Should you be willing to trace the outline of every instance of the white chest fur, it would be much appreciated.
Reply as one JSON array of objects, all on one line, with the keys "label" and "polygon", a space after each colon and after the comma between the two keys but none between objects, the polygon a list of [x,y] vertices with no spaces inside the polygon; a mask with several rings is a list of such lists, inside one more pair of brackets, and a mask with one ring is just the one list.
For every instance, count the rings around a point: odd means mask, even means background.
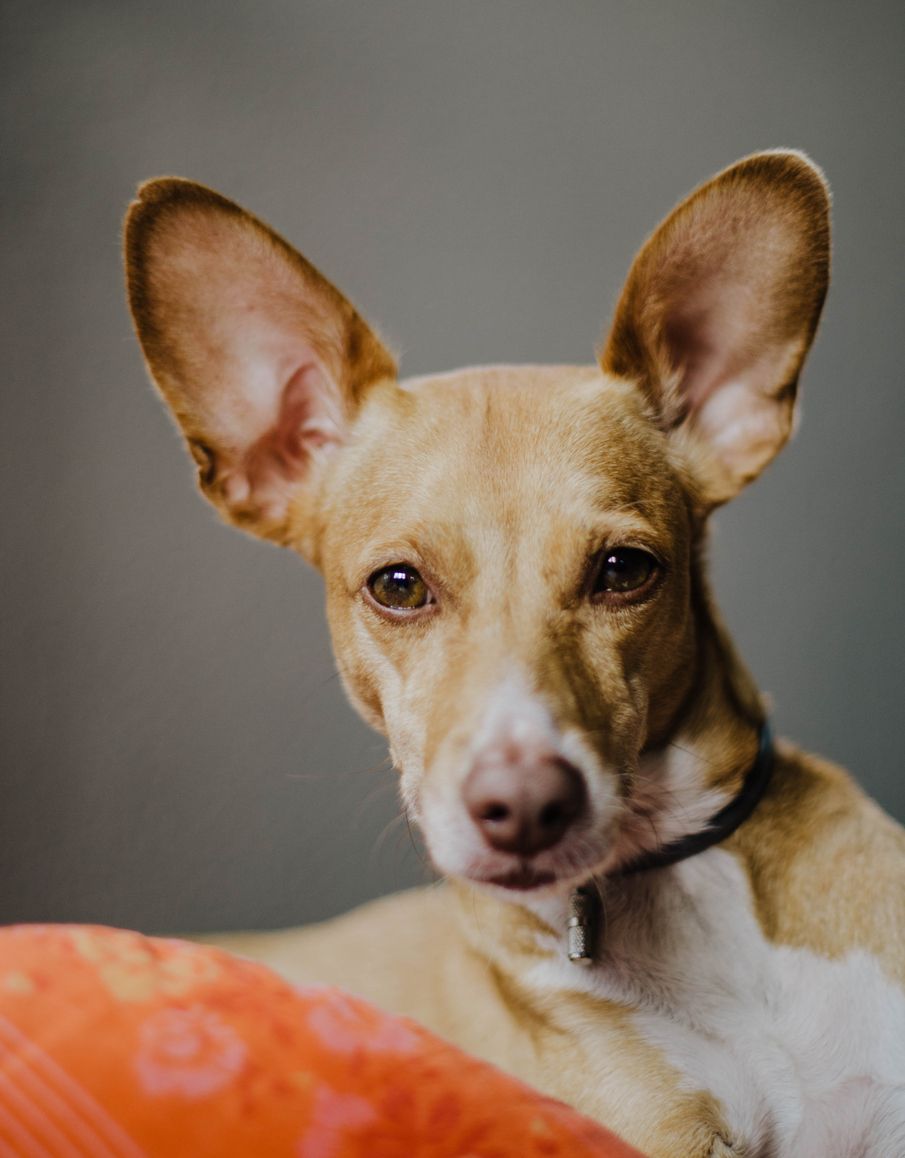
[{"label": "white chest fur", "polygon": [[674,867],[634,914],[629,905],[611,915],[601,962],[588,968],[572,965],[561,955],[532,967],[531,983],[543,988],[587,992],[632,1010],[632,1022],[643,1039],[657,1048],[691,1090],[708,1090],[719,1100],[733,1135],[751,1158],[903,1158],[905,1154],[905,994],[888,980],[873,957],[858,950],[837,961],[768,942],[755,916],[747,880],[733,856],[716,849]]}]

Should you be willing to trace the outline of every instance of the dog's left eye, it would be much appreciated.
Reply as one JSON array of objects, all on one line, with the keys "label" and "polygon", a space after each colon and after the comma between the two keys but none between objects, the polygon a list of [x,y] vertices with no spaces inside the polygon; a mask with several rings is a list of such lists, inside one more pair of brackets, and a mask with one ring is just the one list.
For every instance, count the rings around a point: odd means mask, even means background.
[{"label": "dog's left eye", "polygon": [[619,547],[603,551],[596,562],[592,585],[592,596],[619,601],[629,600],[642,594],[652,583],[659,569],[659,565],[655,557],[643,549]]},{"label": "dog's left eye", "polygon": [[410,611],[419,609],[432,602],[430,590],[424,580],[416,569],[406,564],[394,564],[374,572],[367,581],[367,588],[374,600],[383,607],[400,611]]}]

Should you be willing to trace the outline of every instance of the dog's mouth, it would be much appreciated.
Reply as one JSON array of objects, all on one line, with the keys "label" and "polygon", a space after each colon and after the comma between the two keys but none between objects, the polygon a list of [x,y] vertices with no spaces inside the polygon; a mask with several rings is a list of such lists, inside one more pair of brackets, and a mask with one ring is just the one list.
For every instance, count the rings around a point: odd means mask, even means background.
[{"label": "dog's mouth", "polygon": [[539,858],[518,856],[508,857],[504,860],[496,857],[480,856],[467,865],[462,867],[440,866],[440,871],[480,886],[492,886],[514,893],[544,890],[569,891],[583,884],[593,877],[606,873],[625,859],[627,848],[618,829],[608,826],[607,830],[594,839],[586,833],[579,839],[566,842],[564,847],[545,851]]},{"label": "dog's mouth", "polygon": [[473,878],[481,883],[493,885],[515,891],[529,891],[553,884],[558,879],[554,872],[547,870],[540,870],[527,863],[521,863],[503,873]]}]

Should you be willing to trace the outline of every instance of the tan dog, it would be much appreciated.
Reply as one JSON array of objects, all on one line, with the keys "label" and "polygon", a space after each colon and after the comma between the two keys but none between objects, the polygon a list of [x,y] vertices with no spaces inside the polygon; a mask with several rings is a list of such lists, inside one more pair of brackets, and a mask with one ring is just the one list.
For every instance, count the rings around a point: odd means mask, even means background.
[{"label": "tan dog", "polygon": [[340,293],[280,238],[236,205],[193,183],[167,179],[146,183],[129,213],[126,242],[131,306],[148,363],[198,462],[202,490],[228,521],[300,552],[323,571],[338,663],[353,703],[388,738],[406,802],[448,884],[391,898],[309,931],[214,938],[299,980],[335,981],[421,1022],[609,1125],[654,1158],[716,1155],[901,1158],[905,1153],[905,835],[839,770],[783,744],[772,757],[759,695],[734,653],[709,600],[702,561],[706,516],[762,471],[791,434],[798,375],[816,327],[829,276],[828,196],[822,176],[801,154],[774,151],[744,159],[697,190],[652,235],[633,265],[598,367],[490,367],[398,383],[393,357]]}]

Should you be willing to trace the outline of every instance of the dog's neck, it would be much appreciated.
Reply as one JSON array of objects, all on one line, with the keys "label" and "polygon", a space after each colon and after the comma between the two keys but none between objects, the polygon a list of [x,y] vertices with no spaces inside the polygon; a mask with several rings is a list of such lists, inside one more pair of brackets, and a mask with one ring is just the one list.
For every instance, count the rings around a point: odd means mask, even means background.
[{"label": "dog's neck", "polygon": [[742,791],[745,780],[757,756],[760,730],[766,714],[757,686],[738,656],[714,606],[702,572],[697,567],[693,585],[698,645],[689,691],[667,734],[653,738],[641,752],[637,775],[627,794],[633,805],[601,875],[606,876],[648,852],[701,831],[720,810]]},{"label": "dog's neck", "polygon": [[[765,710],[751,677],[739,660],[702,586],[698,612],[700,645],[693,689],[667,739],[642,751],[631,793],[634,802],[608,860],[586,887],[602,897],[608,921],[619,920],[621,945],[631,953],[632,926],[638,924],[638,937],[648,939],[639,922],[632,921],[631,912],[641,901],[647,913],[673,879],[669,873],[655,870],[620,879],[617,869],[648,851],[704,829],[715,814],[742,791],[746,777],[758,756],[759,734]],[[454,885],[466,934],[475,949],[503,969],[518,972],[519,961],[528,966],[551,951],[566,959],[569,890],[524,895],[511,899],[497,891],[491,893],[460,881]],[[607,929],[599,929],[595,935],[606,939]]]}]

